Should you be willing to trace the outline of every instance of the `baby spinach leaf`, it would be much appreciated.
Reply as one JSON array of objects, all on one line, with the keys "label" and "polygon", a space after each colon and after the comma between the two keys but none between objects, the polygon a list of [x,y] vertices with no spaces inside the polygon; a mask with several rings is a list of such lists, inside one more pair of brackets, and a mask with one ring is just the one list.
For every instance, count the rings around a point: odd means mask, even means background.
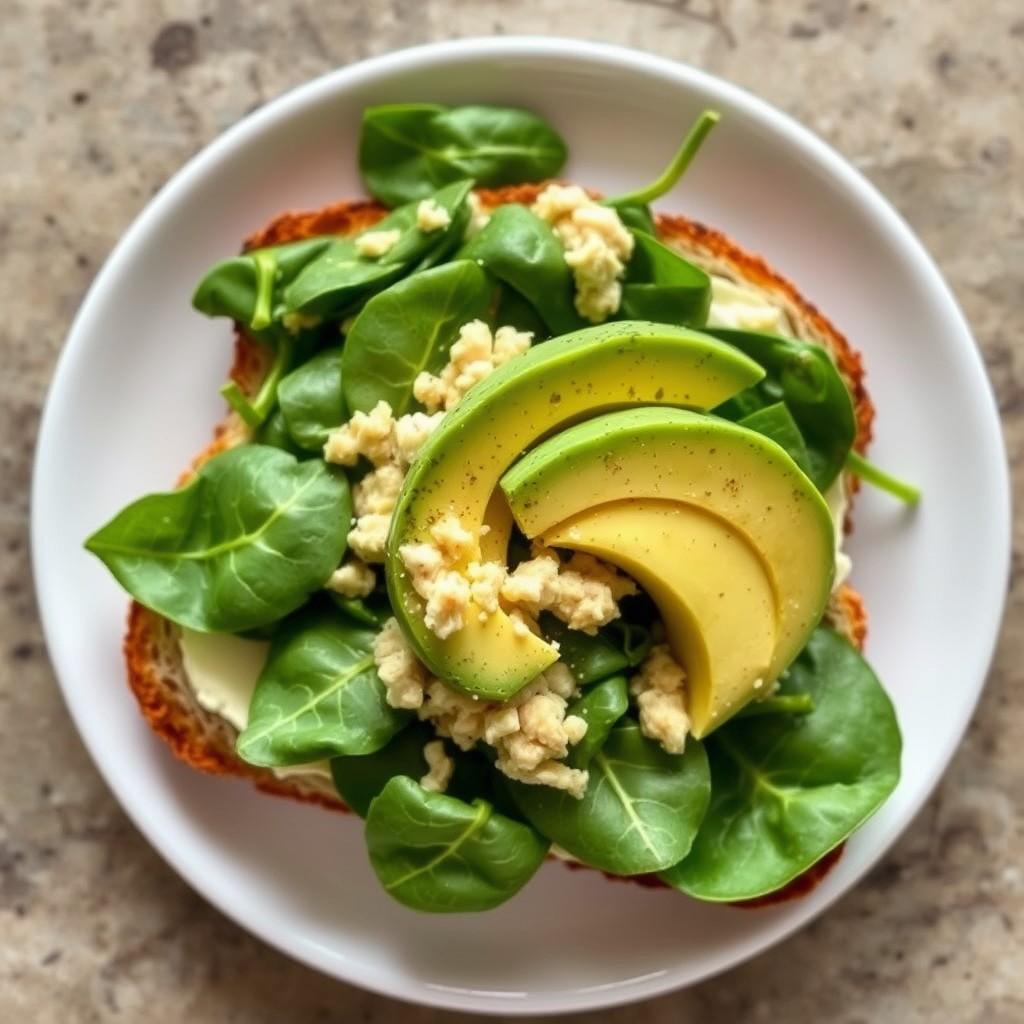
[{"label": "baby spinach leaf", "polygon": [[253,439],[255,443],[280,449],[300,458],[307,458],[310,454],[298,446],[289,434],[281,409],[274,410],[256,431]]},{"label": "baby spinach leaf", "polygon": [[582,696],[570,704],[566,714],[582,717],[587,723],[587,730],[582,740],[571,749],[567,761],[572,767],[587,768],[595,754],[604,744],[612,728],[628,710],[628,695],[626,677],[616,676],[594,685]]},{"label": "baby spinach leaf", "polygon": [[440,185],[468,177],[484,187],[540,180],[557,174],[566,160],[566,144],[550,125],[535,114],[521,109],[474,105],[451,108],[432,104],[396,104],[371,107],[364,110],[359,150],[360,173],[369,192],[380,201],[392,206],[426,197]]},{"label": "baby spinach leaf", "polygon": [[568,667],[579,685],[586,686],[621,672],[630,667],[631,663],[614,632],[606,626],[593,636],[572,629],[549,613],[543,613],[540,618],[541,631],[546,639],[559,645],[559,657]]},{"label": "baby spinach leaf", "polygon": [[844,380],[827,352],[820,346],[767,333],[721,328],[702,327],[702,331],[735,346],[760,364],[766,370],[766,377],[753,388],[720,406],[715,412],[729,419],[737,420],[763,407],[783,401],[791,414],[805,441],[809,466],[808,476],[823,493],[842,470],[856,435],[856,422],[853,404]]},{"label": "baby spinach leaf", "polygon": [[348,418],[342,393],[342,351],[339,347],[322,351],[284,377],[279,384],[277,395],[281,413],[288,432],[295,443],[308,452],[320,452],[330,432]]},{"label": "baby spinach leaf", "polygon": [[367,232],[398,230],[400,234],[397,243],[379,258],[360,255],[355,237],[336,239],[305,267],[284,291],[284,303],[289,311],[316,314],[330,318],[340,317],[357,301],[377,292],[413,270],[434,254],[451,245],[455,223],[468,195],[472,182],[465,180],[444,187],[432,197],[447,212],[453,221],[448,227],[426,232],[417,227],[417,202],[398,207]]},{"label": "baby spinach leaf", "polygon": [[238,738],[236,748],[240,758],[254,765],[283,766],[305,763],[336,755],[369,753],[384,746],[409,720],[409,716],[388,706],[384,686],[377,675],[373,653],[374,630],[366,629],[340,616],[327,607],[310,607],[284,624],[274,635],[267,661],[252,696],[248,724]]},{"label": "baby spinach leaf", "polygon": [[519,331],[533,334],[533,343],[538,343],[548,338],[551,334],[537,311],[528,300],[508,285],[500,285],[495,311],[492,319],[494,327],[510,326]]},{"label": "baby spinach leaf", "polygon": [[[646,626],[623,618],[610,622],[604,629],[607,635],[618,645],[626,659],[629,667],[636,667],[646,658],[653,644],[653,637],[650,629]],[[653,616],[648,616],[645,621],[649,623],[655,620]]]},{"label": "baby spinach leaf", "polygon": [[785,450],[804,473],[809,474],[811,470],[810,460],[805,442],[799,428],[784,402],[779,402],[759,409],[738,420],[739,424],[764,435],[774,441]]},{"label": "baby spinach leaf", "polygon": [[668,323],[684,326],[701,326],[706,322],[711,300],[710,278],[702,269],[690,263],[652,236],[640,231],[634,231],[635,244],[633,253],[627,266],[622,289],[622,298],[617,317],[621,319],[634,319]]},{"label": "baby spinach leaf", "polygon": [[357,598],[345,597],[335,591],[326,591],[327,596],[335,606],[355,622],[378,629],[392,614],[391,609],[386,597],[383,593],[373,593],[365,598]]},{"label": "baby spinach leaf", "polygon": [[574,306],[574,285],[571,272],[565,261],[563,248],[549,225],[524,206],[509,203],[494,210],[487,224],[461,248],[459,258],[477,261],[494,276],[524,297],[536,310],[553,334],[558,335],[575,330],[585,325]]},{"label": "baby spinach leaf", "polygon": [[194,308],[210,316],[227,316],[247,327],[249,331],[265,340],[278,339],[285,333],[279,320],[284,311],[282,292],[306,266],[332,244],[331,237],[317,237],[296,242],[254,250],[217,264],[209,271],[197,287],[192,300]]},{"label": "baby spinach leaf", "polygon": [[488,910],[508,900],[533,876],[545,857],[549,843],[528,826],[495,812],[489,803],[478,799],[471,804],[447,795],[430,792],[406,776],[393,777],[370,804],[366,822],[366,840],[371,864],[384,889],[396,900],[413,909],[431,912],[460,912]]},{"label": "baby spinach leaf", "polygon": [[668,755],[658,744],[644,737],[635,723],[626,721],[614,726],[602,748],[592,755],[588,768],[591,778],[582,800],[548,787],[511,783],[510,788],[522,812],[537,830],[585,863],[612,874],[629,875],[659,871],[680,861],[689,851],[709,802],[710,786],[707,759],[701,744],[691,739],[683,755]]},{"label": "baby spinach leaf", "polygon": [[[391,778],[400,775],[417,781],[429,770],[424,755],[424,746],[440,737],[428,723],[414,722],[395,736],[381,749],[368,754],[331,758],[331,769],[335,786],[342,798],[355,813],[365,818],[371,800],[381,792]],[[453,773],[447,788],[447,794],[468,802],[478,798],[487,799],[503,813],[510,813],[500,804],[504,795],[495,784],[495,771],[483,756],[474,751],[464,752],[446,742],[446,752],[454,761]],[[512,806],[512,816],[518,817],[518,811]]]},{"label": "baby spinach leaf", "polygon": [[662,876],[673,886],[702,900],[729,901],[752,898],[779,889],[841,843],[879,807],[894,789],[900,774],[901,739],[893,707],[869,665],[849,642],[831,630],[820,626],[783,681],[780,695],[810,695],[814,710],[802,715],[779,714],[734,720],[712,734],[706,742],[711,765],[712,802],[689,856]]},{"label": "baby spinach leaf", "polygon": [[324,583],[344,553],[352,509],[346,475],[317,460],[300,462],[284,451],[260,445],[244,445],[224,452],[207,462],[188,485],[177,491],[149,495],[129,505],[87,540],[86,548],[101,558],[122,586],[141,603],[181,625],[204,632],[239,632],[265,625],[295,610]]},{"label": "baby spinach leaf", "polygon": [[656,235],[656,227],[652,213],[647,205],[627,204],[619,205],[614,204],[620,219],[626,227],[635,232],[643,232],[649,235]]},{"label": "baby spinach leaf", "polygon": [[421,407],[412,394],[413,383],[420,372],[438,373],[444,366],[460,327],[474,319],[487,317],[493,290],[484,271],[474,261],[458,260],[407,277],[370,299],[354,321],[345,345],[340,368],[345,400],[351,411],[370,411],[380,399],[388,402],[396,416]]},{"label": "baby spinach leaf", "polygon": [[344,802],[359,816],[365,818],[371,802],[393,777],[404,776],[417,782],[428,770],[423,751],[425,745],[437,738],[433,728],[425,723],[413,722],[390,740],[385,746],[374,752],[357,756],[341,756],[332,758],[330,763],[334,785]]}]

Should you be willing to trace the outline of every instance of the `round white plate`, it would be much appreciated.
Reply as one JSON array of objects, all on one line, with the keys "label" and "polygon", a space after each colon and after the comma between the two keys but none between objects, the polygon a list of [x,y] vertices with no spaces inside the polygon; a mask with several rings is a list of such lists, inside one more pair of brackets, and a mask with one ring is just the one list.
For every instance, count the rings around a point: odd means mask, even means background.
[{"label": "round white plate", "polygon": [[[42,424],[34,482],[33,547],[38,594],[52,659],[75,721],[101,772],[139,828],[185,879],[224,912],[277,948],[338,978],[397,997],[434,1005],[506,1013],[561,1012],[637,1000],[703,979],[765,949],[817,915],[877,861],[929,795],[964,731],[983,682],[999,625],[1008,570],[1009,506],[1007,471],[997,415],[978,353],[955,302],[919,242],[875,190],[822,141],[756,98],[694,69],[623,49],[565,40],[504,38],[443,43],[381,57],[327,75],[272,102],[218,139],[176,175],[130,228],[98,276],[78,316],[58,366]],[[512,903],[490,914],[436,918],[409,913],[381,893],[366,862],[359,821],[261,795],[243,783],[205,777],[178,764],[146,728],[125,685],[120,649],[126,599],[99,562],[82,551],[82,540],[130,499],[171,484],[223,412],[217,390],[230,359],[230,330],[191,311],[189,297],[202,272],[276,212],[361,194],[354,154],[361,109],[369,103],[412,100],[523,105],[545,114],[569,139],[569,177],[610,192],[637,185],[659,171],[698,110],[712,105],[724,116],[680,188],[662,204],[722,229],[794,280],[863,350],[879,412],[874,458],[924,486],[925,501],[912,515],[883,495],[864,493],[852,542],[855,581],[873,614],[868,654],[895,700],[905,738],[903,782],[886,805],[850,843],[838,866],[809,898],[758,913],[712,906],[548,864]]]}]

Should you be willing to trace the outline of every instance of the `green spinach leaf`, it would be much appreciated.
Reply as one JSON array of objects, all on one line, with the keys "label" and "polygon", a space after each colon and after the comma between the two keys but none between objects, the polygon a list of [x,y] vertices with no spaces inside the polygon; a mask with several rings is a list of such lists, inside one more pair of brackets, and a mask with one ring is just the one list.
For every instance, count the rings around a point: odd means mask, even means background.
[{"label": "green spinach leaf", "polygon": [[430,792],[406,776],[392,778],[370,804],[366,822],[366,840],[371,864],[384,889],[396,900],[413,909],[432,912],[460,912],[488,910],[508,900],[531,878],[543,862],[549,843],[528,826],[495,812],[490,804],[480,799],[471,804],[447,795]]},{"label": "green spinach leaf", "polygon": [[352,509],[346,475],[317,460],[301,462],[279,449],[258,445],[244,445],[224,452],[207,462],[188,485],[176,491],[149,495],[129,505],[87,540],[86,548],[101,558],[122,586],[141,603],[181,625],[204,632],[240,632],[269,624],[296,609],[327,580],[345,550]]},{"label": "green spinach leaf", "polygon": [[227,316],[246,327],[248,332],[264,340],[279,340],[287,334],[279,321],[285,309],[282,299],[283,291],[309,263],[322,254],[332,243],[332,237],[316,237],[296,242],[253,250],[217,264],[206,274],[193,295],[193,307],[209,316]]},{"label": "green spinach leaf", "polygon": [[657,230],[653,215],[648,206],[644,205],[626,204],[615,206],[621,220],[626,227],[635,232],[642,232],[655,237]]},{"label": "green spinach leaf", "polygon": [[509,325],[519,331],[532,334],[534,344],[538,343],[550,337],[550,332],[537,311],[527,299],[507,285],[499,285],[497,302],[492,320],[494,329]]},{"label": "green spinach leaf", "polygon": [[444,366],[460,327],[473,319],[487,319],[493,291],[487,275],[474,261],[458,260],[407,277],[370,299],[354,322],[345,345],[340,368],[345,400],[351,411],[369,411],[382,399],[389,403],[396,417],[420,407],[412,395],[413,384],[420,371],[438,373]]},{"label": "green spinach leaf", "polygon": [[342,391],[342,351],[339,347],[322,351],[283,378],[278,387],[277,398],[286,428],[296,445],[309,452],[320,452],[330,432],[348,418]]},{"label": "green spinach leaf", "polygon": [[409,715],[387,705],[384,686],[377,674],[372,647],[376,633],[341,617],[328,607],[310,607],[284,624],[274,635],[269,655],[251,699],[248,724],[238,738],[236,749],[242,760],[261,766],[295,765],[343,754],[365,754],[380,749],[409,722]]},{"label": "green spinach leaf", "polygon": [[828,353],[820,346],[767,333],[721,328],[702,327],[702,331],[736,347],[759,363],[766,370],[766,377],[753,388],[720,406],[715,412],[729,419],[738,420],[766,406],[784,402],[805,440],[809,467],[808,476],[823,493],[840,473],[856,436],[856,420],[852,401],[845,383]]},{"label": "green spinach leaf", "polygon": [[551,788],[514,783],[509,786],[521,811],[537,830],[583,862],[611,874],[630,875],[660,871],[680,861],[688,853],[708,805],[710,789],[707,759],[701,743],[691,740],[683,755],[671,755],[641,734],[638,725],[627,721],[614,726],[601,749],[594,753],[589,764],[590,780],[582,800]]},{"label": "green spinach leaf", "polygon": [[423,751],[425,745],[438,737],[428,723],[413,722],[377,751],[359,756],[341,756],[330,759],[333,783],[344,802],[359,816],[365,818],[371,802],[393,777],[404,776],[417,782],[428,770]]},{"label": "green spinach leaf", "polygon": [[547,640],[559,643],[560,659],[567,665],[580,686],[587,686],[638,665],[646,656],[652,643],[649,630],[642,626],[622,620],[617,620],[600,629],[594,636],[570,628],[550,613],[542,613],[540,620],[541,632]]},{"label": "green spinach leaf", "polygon": [[319,315],[329,318],[340,318],[355,302],[375,293],[429,261],[432,255],[445,251],[451,246],[455,228],[472,183],[466,179],[444,187],[432,197],[453,219],[448,227],[423,232],[417,225],[417,203],[413,202],[395,209],[365,233],[396,230],[400,232],[397,242],[379,258],[360,255],[356,237],[336,239],[303,269],[284,291],[284,302],[288,311]]},{"label": "green spinach leaf", "polygon": [[587,686],[630,668],[630,661],[612,632],[606,626],[593,636],[571,628],[546,611],[540,618],[541,632],[547,640],[558,644],[559,657],[568,667],[579,685]]},{"label": "green spinach leaf", "polygon": [[509,203],[494,210],[487,224],[464,245],[458,254],[460,258],[477,261],[494,276],[524,297],[537,312],[554,335],[572,332],[586,324],[574,308],[575,289],[571,272],[565,261],[563,247],[548,224],[525,207]]},{"label": "green spinach leaf", "polygon": [[432,104],[396,104],[371,107],[364,111],[359,150],[359,170],[370,194],[390,206],[424,198],[443,184],[468,177],[484,187],[541,180],[558,174],[566,159],[566,144],[550,125],[535,114],[521,109],[474,105],[451,108]]},{"label": "green spinach leaf", "polygon": [[804,473],[809,475],[811,471],[810,459],[804,439],[792,415],[784,402],[779,402],[756,410],[738,420],[738,424],[760,433],[774,441],[785,450]]},{"label": "green spinach leaf", "polygon": [[[648,626],[623,618],[610,622],[604,629],[607,634],[618,645],[626,659],[628,666],[634,668],[644,661],[653,645],[653,636]],[[644,617],[644,621],[651,624],[657,617],[657,611]],[[629,614],[628,604],[624,602],[623,615]]]},{"label": "green spinach leaf", "polygon": [[296,444],[288,430],[281,410],[277,407],[255,432],[253,439],[256,444],[263,445],[280,449],[299,458],[309,458],[309,452],[305,451]]},{"label": "green spinach leaf", "polygon": [[627,266],[622,288],[622,298],[617,318],[643,320],[699,327],[706,322],[711,300],[710,278],[702,269],[690,263],[652,236],[640,231],[634,231],[635,244],[633,253]]},{"label": "green spinach leaf", "polygon": [[[335,786],[342,798],[355,813],[365,818],[372,799],[380,793],[391,778],[401,775],[417,781],[429,770],[423,753],[425,745],[440,738],[428,723],[414,722],[392,738],[387,745],[372,753],[356,756],[334,757],[330,763]],[[447,794],[468,802],[478,798],[486,799],[503,813],[510,813],[500,804],[504,795],[495,783],[495,771],[485,758],[475,751],[466,752],[455,749],[445,740],[446,751],[454,762],[453,773],[447,788]],[[519,816],[513,805],[511,816]]]},{"label": "green spinach leaf", "polygon": [[587,768],[594,756],[603,746],[612,728],[628,710],[628,692],[626,678],[622,676],[615,676],[593,686],[583,695],[570,704],[566,714],[579,716],[587,722],[587,730],[582,740],[571,749],[567,762],[574,768]]},{"label": "green spinach leaf", "polygon": [[392,614],[390,605],[385,594],[381,592],[375,592],[364,598],[357,598],[345,597],[336,592],[328,590],[326,593],[331,602],[348,617],[365,626],[379,629]]},{"label": "green spinach leaf", "polygon": [[689,856],[662,876],[675,888],[704,900],[731,901],[752,898],[780,889],[848,837],[884,802],[896,785],[900,772],[901,739],[893,707],[869,665],[849,642],[830,629],[820,627],[783,680],[780,695],[810,695],[814,709],[806,714],[739,718],[717,730],[706,742],[711,765],[712,802]]}]

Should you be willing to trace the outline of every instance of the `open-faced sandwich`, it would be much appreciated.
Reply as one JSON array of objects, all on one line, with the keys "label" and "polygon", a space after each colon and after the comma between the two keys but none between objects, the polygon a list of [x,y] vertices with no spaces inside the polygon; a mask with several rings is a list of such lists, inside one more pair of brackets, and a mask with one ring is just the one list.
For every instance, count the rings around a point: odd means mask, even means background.
[{"label": "open-faced sandwich", "polygon": [[716,232],[677,215],[652,214],[649,204],[674,187],[717,117],[703,114],[664,173],[651,185],[613,200],[557,180],[567,149],[544,120],[522,110],[416,104],[368,108],[361,128],[360,173],[374,199],[279,216],[198,284],[196,309],[235,321],[235,360],[224,394],[232,409],[174,491],[145,497],[126,508],[86,542],[133,597],[125,646],[129,682],[149,723],[183,761],[205,771],[251,777],[262,789],[362,815],[372,869],[393,898],[422,911],[472,911],[495,907],[519,891],[549,854],[617,876],[641,876],[702,900],[747,902],[782,890],[834,852],[887,798],[900,776],[900,734],[890,701],[861,654],[867,621],[841,546],[859,476],[912,501],[917,495],[864,460],[873,418],[859,356],[827,319],[764,262]]}]

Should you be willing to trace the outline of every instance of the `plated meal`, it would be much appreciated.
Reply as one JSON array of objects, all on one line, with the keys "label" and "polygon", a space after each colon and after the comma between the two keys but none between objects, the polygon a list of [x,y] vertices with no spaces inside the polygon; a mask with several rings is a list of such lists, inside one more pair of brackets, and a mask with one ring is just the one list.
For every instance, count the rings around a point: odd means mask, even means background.
[{"label": "plated meal", "polygon": [[439,912],[487,910],[514,896],[548,856],[717,902],[761,900],[784,891],[835,851],[887,798],[899,780],[901,739],[891,701],[861,653],[867,621],[842,545],[859,479],[912,503],[917,492],[866,461],[873,414],[859,355],[825,317],[764,262],[708,227],[649,208],[677,183],[718,118],[705,113],[653,183],[612,199],[559,179],[567,148],[554,127],[523,109],[401,104],[366,109],[359,149],[360,174],[372,198],[279,216],[199,281],[195,309],[235,322],[235,363],[223,392],[231,411],[175,489],[135,501],[86,541],[133,598],[125,644],[129,681],[147,720],[185,762],[205,771],[248,776],[264,789],[363,816],[369,860],[385,891],[412,909]]}]

